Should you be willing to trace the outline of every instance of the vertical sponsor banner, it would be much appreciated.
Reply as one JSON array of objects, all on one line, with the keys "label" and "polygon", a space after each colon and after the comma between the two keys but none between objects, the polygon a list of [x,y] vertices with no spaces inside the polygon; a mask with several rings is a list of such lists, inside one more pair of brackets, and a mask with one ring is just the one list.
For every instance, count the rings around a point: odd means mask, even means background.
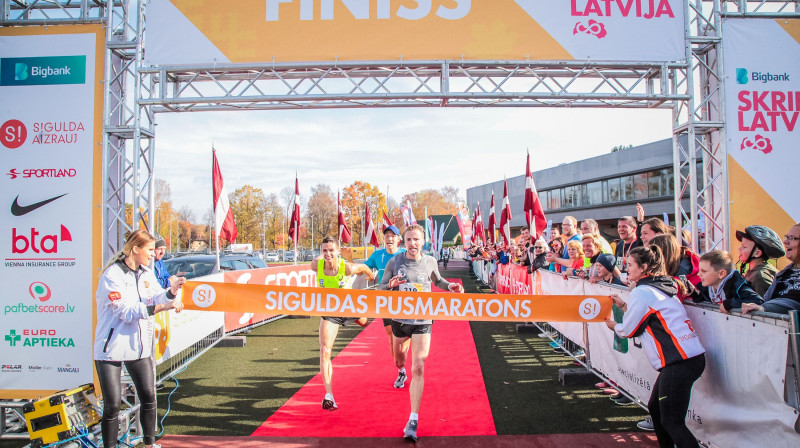
[{"label": "vertical sponsor banner", "polygon": [[[147,2],[148,40],[147,64],[156,65],[206,63],[285,62],[308,61],[493,60],[677,61],[685,59],[684,32],[685,0],[514,0],[492,1],[452,0],[427,1],[239,0],[234,8],[219,8],[216,3],[193,0],[152,0]],[[230,30],[248,30],[239,34]]]},{"label": "vertical sponsor banner", "polygon": [[726,132],[727,138],[731,241],[735,241],[735,231],[754,224],[766,225],[782,235],[795,223],[800,221],[800,203],[797,199],[795,184],[800,147],[800,19],[729,19],[723,21],[726,112]]},{"label": "vertical sponsor banner", "polygon": [[104,33],[100,25],[0,28],[0,186],[0,259],[0,282],[3,286],[2,309],[0,316],[0,398],[29,398],[91,382],[93,377],[92,348],[95,309],[93,300],[101,259],[100,197],[102,124]]}]

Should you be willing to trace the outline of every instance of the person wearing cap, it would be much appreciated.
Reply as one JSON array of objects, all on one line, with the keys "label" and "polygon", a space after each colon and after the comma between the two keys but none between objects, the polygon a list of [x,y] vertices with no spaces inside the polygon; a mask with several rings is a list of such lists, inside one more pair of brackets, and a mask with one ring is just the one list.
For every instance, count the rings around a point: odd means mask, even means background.
[{"label": "person wearing cap", "polygon": [[778,259],[785,255],[784,247],[778,235],[768,227],[757,225],[746,227],[744,231],[736,231],[736,238],[741,243],[738,250],[738,259],[740,263],[740,272],[758,294],[763,297],[773,282],[777,269],[766,261],[771,258]]},{"label": "person wearing cap", "polygon": [[[383,232],[384,248],[376,251],[365,261],[365,265],[377,271],[378,285],[382,282],[384,272],[387,264],[391,258],[398,254],[405,252],[405,249],[401,249],[397,246],[401,239],[401,234],[399,230],[396,226],[392,225],[385,228]],[[392,326],[392,319],[382,318],[385,331],[389,339],[391,356],[394,364],[395,356],[391,324]],[[398,371],[398,378],[395,383],[395,387],[402,388],[407,374],[404,367]]]},{"label": "person wearing cap", "polygon": [[155,246],[153,271],[160,285],[164,289],[170,288],[170,275],[163,260],[166,250],[166,241],[160,236],[156,238]]},{"label": "person wearing cap", "polygon": [[600,254],[596,260],[596,275],[593,279],[615,285],[625,286],[618,274],[618,270],[616,268],[616,257],[611,254]]},{"label": "person wearing cap", "polygon": [[783,314],[787,314],[792,310],[800,310],[800,221],[790,228],[788,233],[784,235],[783,244],[785,248],[785,255],[790,264],[776,274],[773,283],[764,296],[764,303],[760,305],[756,304],[742,304],[742,314],[754,311],[763,311]]}]

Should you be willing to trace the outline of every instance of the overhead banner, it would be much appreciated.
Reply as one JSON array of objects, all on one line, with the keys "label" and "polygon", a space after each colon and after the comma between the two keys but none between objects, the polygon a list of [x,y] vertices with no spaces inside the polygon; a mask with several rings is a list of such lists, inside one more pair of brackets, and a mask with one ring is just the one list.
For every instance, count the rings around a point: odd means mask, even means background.
[{"label": "overhead banner", "polygon": [[0,398],[31,398],[93,382],[93,332],[94,298],[101,259],[101,177],[104,31],[101,25],[51,26],[45,27],[0,27],[0,182],[0,259],[0,282],[3,286],[0,320]]},{"label": "overhead banner", "polygon": [[782,236],[794,224],[800,221],[800,203],[793,188],[788,187],[797,177],[797,162],[800,157],[800,19],[727,19],[723,21],[726,112],[726,126],[730,207],[731,241],[735,241],[735,231],[756,224],[766,225]]},{"label": "overhead banner", "polygon": [[240,0],[222,9],[216,0],[152,0],[148,2],[146,40],[147,48],[146,63],[152,65],[319,61],[484,60],[496,61],[515,60],[655,61],[660,62],[685,60],[685,41],[684,28],[685,0],[402,0]]},{"label": "overhead banner", "polygon": [[347,289],[309,288],[269,285],[214,283],[187,281],[183,288],[183,301],[185,309],[250,313],[266,313],[296,315],[412,319],[491,321],[575,321],[579,322],[602,321],[611,314],[611,300],[606,296],[578,296],[556,295],[548,296],[477,294],[459,294],[447,292],[380,291]]}]

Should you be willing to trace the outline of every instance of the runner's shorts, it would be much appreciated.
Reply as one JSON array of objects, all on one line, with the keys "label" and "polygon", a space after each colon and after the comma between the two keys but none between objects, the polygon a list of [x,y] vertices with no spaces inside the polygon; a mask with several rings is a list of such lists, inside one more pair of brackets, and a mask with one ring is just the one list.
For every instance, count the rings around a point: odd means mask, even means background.
[{"label": "runner's shorts", "polygon": [[350,325],[355,323],[359,318],[332,317],[324,316],[323,315],[322,319],[329,322],[342,326]]},{"label": "runner's shorts", "polygon": [[410,324],[406,324],[396,321],[392,321],[392,332],[395,337],[402,338],[410,338],[414,334],[432,334],[432,324],[422,324],[418,325]]},{"label": "runner's shorts", "polygon": [[393,321],[392,319],[382,318],[383,324],[384,327],[389,326],[391,326]]}]

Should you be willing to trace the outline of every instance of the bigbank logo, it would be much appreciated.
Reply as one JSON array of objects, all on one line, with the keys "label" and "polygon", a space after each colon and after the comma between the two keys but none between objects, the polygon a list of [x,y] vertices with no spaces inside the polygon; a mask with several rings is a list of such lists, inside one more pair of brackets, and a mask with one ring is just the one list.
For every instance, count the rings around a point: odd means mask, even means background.
[{"label": "bigbank logo", "polygon": [[786,82],[790,81],[791,74],[786,72],[780,73],[759,72],[753,71],[751,72],[744,68],[736,68],[736,79],[738,84],[748,84],[750,81],[762,83],[777,82]]},{"label": "bigbank logo", "polygon": [[0,86],[52,85],[63,84],[84,84],[86,77],[86,56],[82,55],[72,56],[31,57],[21,58],[0,58]]}]

